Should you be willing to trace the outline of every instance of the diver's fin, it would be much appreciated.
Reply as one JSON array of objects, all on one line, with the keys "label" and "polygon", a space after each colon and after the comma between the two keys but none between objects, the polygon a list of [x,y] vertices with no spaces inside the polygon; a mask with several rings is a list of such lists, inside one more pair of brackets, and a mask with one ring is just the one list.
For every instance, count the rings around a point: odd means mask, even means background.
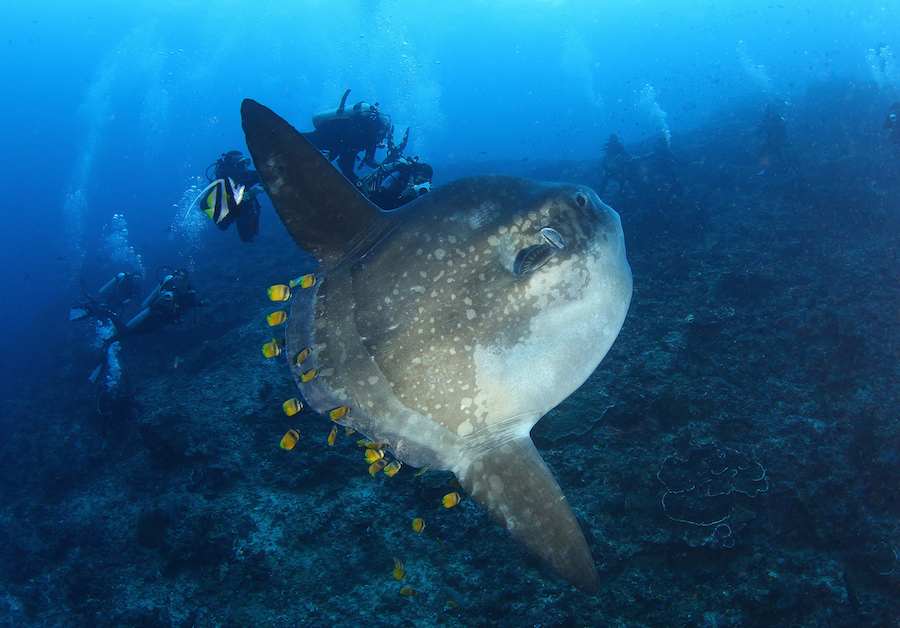
[{"label": "diver's fin", "polygon": [[70,322],[74,321],[83,320],[91,316],[88,310],[82,307],[75,307],[70,309],[69,320]]},{"label": "diver's fin", "polygon": [[582,532],[561,490],[529,437],[525,436],[486,451],[464,468],[455,471],[459,482],[474,499],[532,553],[565,579],[592,596],[599,590],[599,578]]},{"label": "diver's fin", "polygon": [[288,123],[269,109],[250,99],[245,99],[241,105],[242,124],[249,150],[270,200],[289,233],[298,245],[328,268],[336,266],[349,254],[355,254],[369,248],[398,217],[382,211],[363,196],[316,148]]},{"label": "diver's fin", "polygon": [[101,361],[97,364],[88,378],[91,383],[96,383],[96,382],[105,366],[105,362],[101,358]]}]

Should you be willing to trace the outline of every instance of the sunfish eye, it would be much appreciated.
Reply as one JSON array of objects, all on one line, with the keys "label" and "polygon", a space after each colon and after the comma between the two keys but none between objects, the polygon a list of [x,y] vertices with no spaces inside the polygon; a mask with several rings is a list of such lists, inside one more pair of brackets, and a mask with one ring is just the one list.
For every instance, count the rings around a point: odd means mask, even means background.
[{"label": "sunfish eye", "polygon": [[576,204],[580,207],[585,207],[588,203],[588,198],[583,192],[578,192],[575,198]]},{"label": "sunfish eye", "polygon": [[541,228],[541,235],[545,242],[546,243],[557,249],[562,249],[564,246],[564,241],[559,232],[554,229],[549,227]]}]

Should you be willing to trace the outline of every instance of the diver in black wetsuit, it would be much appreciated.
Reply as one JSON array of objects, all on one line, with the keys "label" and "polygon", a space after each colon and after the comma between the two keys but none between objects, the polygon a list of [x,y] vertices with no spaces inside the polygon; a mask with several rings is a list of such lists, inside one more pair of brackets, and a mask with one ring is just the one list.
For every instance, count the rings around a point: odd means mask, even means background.
[{"label": "diver in black wetsuit", "polygon": [[81,320],[88,318],[106,319],[109,311],[121,316],[127,307],[140,299],[141,285],[142,278],[140,274],[124,271],[118,273],[109,281],[100,288],[96,297],[92,296],[89,292],[84,281],[80,281],[84,299],[75,305],[70,311],[70,321]]},{"label": "diver in black wetsuit", "polygon": [[433,168],[429,165],[421,162],[416,158],[399,157],[390,161],[386,160],[372,173],[363,180],[363,192],[373,203],[382,209],[387,210],[395,209],[412,201],[424,195],[432,189]]},{"label": "diver in black wetsuit", "polygon": [[391,117],[381,113],[378,108],[378,103],[371,105],[362,101],[350,107],[346,107],[346,101],[350,92],[349,88],[344,94],[338,109],[319,113],[313,116],[314,131],[303,134],[313,145],[324,153],[330,161],[337,160],[337,165],[346,178],[360,188],[361,182],[354,170],[358,154],[365,151],[359,167],[368,166],[375,169],[380,165],[375,161],[374,156],[377,149],[384,146],[383,142],[391,128]]},{"label": "diver in black wetsuit", "polygon": [[652,191],[659,192],[669,192],[673,195],[680,196],[684,190],[677,173],[677,166],[684,164],[683,160],[677,157],[671,150],[665,137],[658,137],[654,146],[654,150],[645,155],[640,159],[648,161],[648,183]]},{"label": "diver in black wetsuit", "polygon": [[[254,238],[259,232],[259,223],[260,205],[257,196],[264,191],[258,173],[249,168],[250,159],[243,156],[241,151],[233,150],[222,154],[221,158],[207,168],[207,177],[210,181],[222,179],[231,179],[236,186],[243,186],[243,196],[235,211],[229,212],[220,220],[216,224],[220,230],[226,230],[232,223],[236,223],[240,239],[245,242],[253,242]],[[209,170],[215,166],[214,174],[210,177]]]},{"label": "diver in black wetsuit", "polygon": [[104,418],[101,425],[104,438],[108,436],[111,428],[129,418],[137,411],[139,415],[144,416],[143,406],[137,401],[118,357],[120,346],[119,342],[111,342],[105,348],[104,360],[91,377],[91,382],[96,382],[101,371],[105,371],[105,376],[99,385],[100,389],[97,399],[96,410]]},{"label": "diver in black wetsuit", "polygon": [[408,141],[409,129],[408,127],[399,145],[395,145],[393,140],[394,130],[392,126],[387,138],[387,157],[377,168],[360,181],[360,189],[367,198],[380,208],[386,210],[395,209],[412,201],[431,191],[432,187],[433,167],[420,161],[418,157],[408,158],[401,155]]},{"label": "diver in black wetsuit", "polygon": [[638,158],[630,154],[625,146],[616,134],[611,134],[604,145],[605,155],[602,163],[604,172],[603,177],[597,191],[598,195],[602,195],[610,181],[614,180],[619,184],[620,190],[624,191],[626,184],[635,187],[639,179]]},{"label": "diver in black wetsuit", "polygon": [[144,334],[170,324],[180,324],[183,315],[188,308],[196,308],[205,304],[198,299],[186,270],[180,269],[168,274],[142,304],[142,310],[124,325],[116,316],[109,316],[116,330],[111,342],[124,337]]}]

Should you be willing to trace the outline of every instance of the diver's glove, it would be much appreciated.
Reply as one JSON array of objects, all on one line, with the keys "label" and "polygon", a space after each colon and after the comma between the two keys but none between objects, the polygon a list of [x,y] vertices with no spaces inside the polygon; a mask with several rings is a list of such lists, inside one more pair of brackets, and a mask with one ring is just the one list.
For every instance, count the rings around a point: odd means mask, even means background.
[{"label": "diver's glove", "polygon": [[249,188],[245,190],[243,197],[246,199],[251,199],[261,193],[264,193],[265,190],[261,184],[256,184]]}]

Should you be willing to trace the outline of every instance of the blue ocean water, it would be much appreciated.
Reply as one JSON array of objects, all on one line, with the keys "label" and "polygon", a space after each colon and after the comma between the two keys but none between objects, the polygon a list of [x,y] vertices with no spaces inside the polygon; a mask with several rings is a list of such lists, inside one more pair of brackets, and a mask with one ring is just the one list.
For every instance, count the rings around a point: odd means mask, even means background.
[{"label": "blue ocean water", "polygon": [[[398,128],[410,127],[408,153],[434,165],[436,186],[465,173],[571,174],[595,184],[606,138],[614,132],[637,152],[661,136],[695,164],[719,165],[729,138],[750,137],[769,103],[780,103],[792,128],[803,129],[808,154],[844,156],[830,176],[781,190],[783,199],[796,199],[852,173],[852,190],[876,190],[883,224],[896,228],[897,188],[866,172],[877,149],[889,156],[887,133],[880,127],[891,103],[900,99],[900,5],[875,1],[737,2],[538,0],[425,3],[410,0],[269,2],[119,1],[52,2],[39,0],[5,8],[2,26],[0,125],[6,159],[1,258],[0,344],[4,357],[0,390],[10,402],[0,421],[11,435],[25,422],[41,425],[46,407],[66,413],[75,425],[94,402],[88,377],[95,357],[93,329],[67,322],[69,309],[81,295],[80,280],[94,291],[120,270],[143,272],[145,294],[153,288],[159,267],[191,269],[201,296],[214,301],[210,334],[217,338],[240,327],[246,303],[257,298],[259,285],[295,252],[265,198],[258,242],[245,246],[230,230],[221,234],[188,204],[204,185],[207,166],[228,149],[246,150],[240,119],[240,102],[248,97],[266,105],[302,131],[312,130],[311,115],[336,106],[345,90],[352,89],[349,102],[376,102]],[[824,363],[853,350],[846,345],[876,327],[882,347],[896,331],[896,248],[886,247],[895,256],[872,286],[856,285],[861,299],[874,293],[889,312],[873,313],[848,332],[841,317],[808,323],[819,330],[832,326],[843,334]],[[24,580],[11,583],[7,572],[0,612],[2,625],[68,625],[23,603]],[[156,399],[197,395],[155,375],[171,362],[174,350],[154,355],[152,343],[140,345],[145,397]],[[758,182],[754,163],[740,182],[723,174],[728,202],[697,199],[707,213],[700,231],[715,223],[717,208],[753,207],[764,214],[776,205],[754,205],[743,192]],[[835,231],[809,229],[790,251],[844,251],[870,251],[834,218]],[[873,376],[866,401],[882,407],[896,399],[896,372],[875,376],[863,356],[845,366]],[[806,585],[792,584],[777,593],[784,615],[805,626],[813,615],[794,600]],[[788,413],[799,429],[815,433],[827,413],[797,404]],[[676,263],[678,256],[658,243],[635,268],[646,273]],[[835,566],[834,605],[854,605],[852,587],[839,581],[854,568]],[[566,624],[568,602],[559,602],[552,618],[520,615],[547,625],[587,625],[584,612]],[[755,268],[780,291],[795,290],[778,279],[779,261],[759,256]],[[653,284],[636,281],[634,316],[647,316],[641,303],[654,302]],[[742,625],[721,608],[719,618],[680,618],[683,625]],[[735,220],[735,232],[696,245],[705,252],[748,232]],[[462,625],[488,625],[501,619],[478,606]],[[780,329],[804,327],[803,316],[789,310],[776,319]],[[889,596],[898,593],[896,574],[868,586]],[[897,469],[896,453],[874,448],[880,467]],[[785,400],[755,389],[760,407],[781,408]],[[206,332],[202,323],[186,331],[198,352]],[[763,289],[740,279],[729,288],[735,296]],[[676,413],[665,400],[665,413],[692,416],[703,403],[692,401]],[[696,313],[672,303],[667,315],[682,322]],[[663,625],[660,620],[626,616],[621,625]],[[900,549],[897,533],[869,544]],[[825,289],[807,298],[822,303],[841,298]],[[897,172],[900,162],[886,157],[877,172]],[[439,620],[407,616],[408,625],[441,625]],[[69,625],[84,625],[89,613],[79,606]],[[52,559],[28,576],[51,578]],[[658,333],[651,344],[689,342]],[[657,563],[660,571],[678,560],[673,550]],[[235,373],[220,385],[241,388],[241,374]],[[710,329],[732,319],[716,309]],[[810,162],[799,157],[790,170],[809,171]],[[159,625],[180,625],[171,608]],[[808,365],[796,368],[797,382],[811,377]],[[708,573],[716,572],[716,557],[704,554]],[[566,584],[558,583],[550,596],[567,597]],[[604,195],[622,214],[630,247],[629,216]],[[721,192],[723,185],[707,177],[702,184]],[[17,568],[18,555],[5,560],[7,571]],[[869,116],[870,126],[849,126]],[[805,336],[815,354],[817,337]],[[716,145],[704,157],[703,141]],[[70,451],[93,448],[82,441]],[[641,206],[632,196],[622,206]],[[747,361],[766,359],[751,351]]]}]

